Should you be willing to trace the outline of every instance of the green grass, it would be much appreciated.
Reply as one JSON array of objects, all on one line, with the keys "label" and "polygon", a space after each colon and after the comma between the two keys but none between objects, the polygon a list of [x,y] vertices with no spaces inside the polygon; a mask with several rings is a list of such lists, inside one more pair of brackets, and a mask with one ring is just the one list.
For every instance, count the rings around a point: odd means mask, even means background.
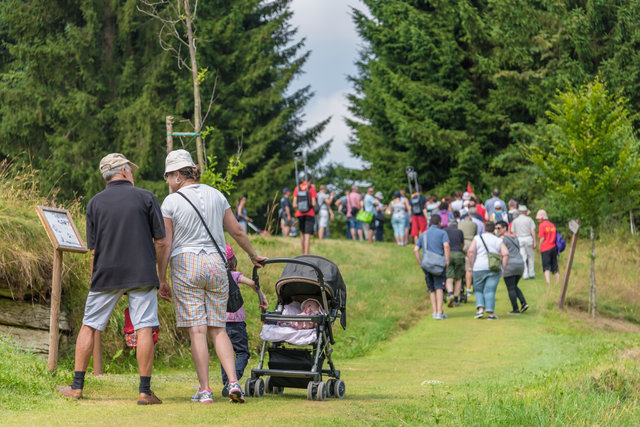
[{"label": "green grass", "polygon": [[[374,321],[388,315],[400,319],[413,311],[424,311],[426,296],[421,276],[410,260],[412,255],[408,248],[380,247],[375,250],[387,256],[385,263],[402,266],[413,278],[404,283],[384,276],[384,268],[379,266],[369,274],[345,267],[350,292],[349,309],[357,313],[349,321],[349,327],[338,339],[334,359],[347,385],[347,398],[340,401],[308,402],[303,390],[287,389],[284,395],[249,400],[244,406],[231,405],[216,397],[212,406],[191,404],[188,399],[197,380],[191,367],[161,367],[154,372],[152,386],[165,403],[157,407],[143,408],[136,406],[137,378],[135,374],[110,374],[100,378],[88,377],[84,401],[72,402],[52,393],[53,385],[69,383],[71,371],[63,371],[55,381],[48,378],[42,360],[24,384],[37,380],[41,394],[31,401],[18,399],[5,413],[3,421],[8,424],[63,423],[81,423],[91,419],[102,424],[194,424],[199,423],[265,425],[300,424],[327,425],[403,425],[635,425],[640,413],[640,342],[637,328],[621,323],[617,329],[571,312],[559,313],[552,307],[559,293],[556,287],[546,288],[540,274],[535,281],[524,281],[521,286],[532,307],[526,314],[513,317],[506,314],[510,309],[504,285],[499,286],[496,313],[502,317],[497,321],[473,320],[474,304],[448,310],[449,320],[437,322],[425,316],[409,327],[398,321]],[[345,250],[353,257],[367,257],[372,247],[352,242],[342,242],[343,248],[327,243],[328,247],[317,246],[319,251],[338,256]],[[408,302],[378,300],[391,285],[404,287]],[[359,335],[364,343],[351,350],[339,342]],[[211,384],[219,384],[219,367],[211,362]],[[5,390],[0,401],[12,400]],[[359,338],[353,338],[349,345],[358,344]],[[264,277],[280,275],[266,271]],[[278,242],[278,247],[286,246],[289,242]],[[6,363],[0,369],[14,369]]]}]

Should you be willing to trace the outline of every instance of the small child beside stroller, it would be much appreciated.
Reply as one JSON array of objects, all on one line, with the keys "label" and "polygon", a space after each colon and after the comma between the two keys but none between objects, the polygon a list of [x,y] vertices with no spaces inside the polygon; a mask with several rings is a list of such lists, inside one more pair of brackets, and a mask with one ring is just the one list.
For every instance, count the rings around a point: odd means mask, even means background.
[{"label": "small child beside stroller", "polygon": [[[232,344],[236,359],[235,360],[236,375],[239,381],[242,376],[247,365],[250,354],[248,344],[248,337],[246,327],[244,305],[237,312],[227,312],[226,328],[227,334]],[[268,302],[265,295],[261,290],[257,290],[254,281],[246,277],[236,270],[237,266],[237,261],[233,249],[230,245],[226,245],[225,251],[231,273],[231,275],[237,284],[241,283],[249,286],[258,293],[260,301],[259,308],[268,309]],[[228,378],[223,368],[221,367],[222,380],[224,385],[222,392],[222,397],[228,397]]]}]

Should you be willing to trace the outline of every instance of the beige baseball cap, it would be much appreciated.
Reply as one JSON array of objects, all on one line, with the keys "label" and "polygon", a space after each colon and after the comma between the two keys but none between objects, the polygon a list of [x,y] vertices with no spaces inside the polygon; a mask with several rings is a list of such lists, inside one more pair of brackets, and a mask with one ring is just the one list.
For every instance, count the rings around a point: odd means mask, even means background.
[{"label": "beige baseball cap", "polygon": [[104,173],[115,168],[120,167],[128,163],[133,171],[137,170],[138,166],[127,159],[123,154],[117,153],[111,153],[101,159],[99,168],[101,173]]},{"label": "beige baseball cap", "polygon": [[197,167],[193,161],[191,154],[187,151],[183,149],[179,149],[170,152],[167,156],[165,162],[165,174],[179,170],[183,168],[190,167]]}]

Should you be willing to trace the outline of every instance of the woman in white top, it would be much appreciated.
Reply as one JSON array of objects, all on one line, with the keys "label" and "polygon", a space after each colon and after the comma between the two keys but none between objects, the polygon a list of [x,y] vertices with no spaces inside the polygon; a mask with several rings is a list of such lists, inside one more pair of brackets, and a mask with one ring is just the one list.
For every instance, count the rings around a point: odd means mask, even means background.
[{"label": "woman in white top", "polygon": [[[225,328],[229,282],[224,262],[194,208],[177,191],[184,195],[198,208],[217,244],[223,250],[226,245],[224,233],[225,229],[249,256],[253,264],[260,267],[260,262],[267,259],[256,253],[234,215],[226,198],[217,190],[205,184],[199,184],[200,170],[194,163],[189,152],[181,149],[168,153],[165,163],[165,178],[170,190],[161,207],[166,231],[165,245],[157,247],[158,271],[160,284],[159,295],[169,301],[173,293],[178,327],[187,328],[190,336],[192,356],[201,388],[191,399],[196,402],[211,403],[212,397],[208,375],[209,358],[207,336],[211,339],[221,363],[229,378],[229,396],[232,401],[244,403],[244,394],[237,380],[233,349]],[[167,285],[166,271],[170,259],[172,289]]]},{"label": "woman in white top", "polygon": [[[477,314],[474,317],[478,319],[483,317],[485,310],[488,315],[488,319],[492,320],[499,319],[494,313],[495,307],[495,295],[502,271],[506,268],[509,258],[509,251],[501,239],[494,234],[495,226],[494,222],[487,222],[485,226],[485,232],[480,235],[475,236],[467,252],[467,255],[473,265],[473,282],[476,299]],[[490,270],[487,250],[491,253],[500,255],[502,270],[494,271]]]},{"label": "woman in white top", "polygon": [[394,231],[394,235],[397,245],[404,246],[405,242],[405,227],[406,219],[410,211],[410,207],[407,199],[401,197],[400,191],[394,191],[394,197],[389,206],[391,210],[391,223]]}]

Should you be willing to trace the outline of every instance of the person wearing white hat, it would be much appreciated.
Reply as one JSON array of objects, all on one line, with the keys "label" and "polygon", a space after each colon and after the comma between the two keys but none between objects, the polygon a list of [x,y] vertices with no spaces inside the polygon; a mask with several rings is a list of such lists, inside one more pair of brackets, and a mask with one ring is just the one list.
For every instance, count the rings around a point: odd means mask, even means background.
[{"label": "person wearing white hat", "polygon": [[517,217],[513,221],[511,225],[511,230],[515,235],[519,242],[521,256],[524,262],[525,267],[522,279],[532,279],[535,277],[534,262],[534,251],[536,247],[536,225],[533,219],[528,214],[528,209],[526,205],[519,205],[518,209],[519,213]]},{"label": "person wearing white hat", "polygon": [[[200,168],[195,165],[189,152],[181,149],[170,152],[166,157],[164,177],[171,191],[162,204],[162,214],[167,234],[166,244],[158,248],[158,270],[160,281],[160,296],[166,300],[174,299],[178,327],[187,329],[190,337],[192,355],[200,387],[191,400],[202,403],[212,403],[212,392],[209,386],[209,357],[207,337],[211,338],[221,364],[228,376],[229,382],[228,390],[230,401],[244,403],[244,393],[237,380],[233,349],[225,328],[229,284],[227,270],[226,257],[220,248],[226,248],[224,230],[228,233],[248,255],[254,266],[259,267],[266,258],[258,255],[236,218],[226,198],[216,189],[198,182],[200,178]],[[166,281],[166,274],[170,262],[172,289]]]}]

